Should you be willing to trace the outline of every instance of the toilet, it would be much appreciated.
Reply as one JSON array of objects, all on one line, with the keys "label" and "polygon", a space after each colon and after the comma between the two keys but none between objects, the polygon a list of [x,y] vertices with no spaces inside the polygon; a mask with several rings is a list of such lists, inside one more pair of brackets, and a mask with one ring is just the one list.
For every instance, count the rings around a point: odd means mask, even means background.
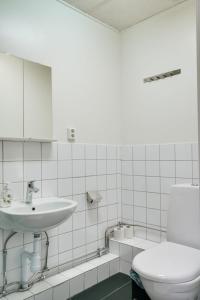
[{"label": "toilet", "polygon": [[140,253],[133,259],[132,269],[138,273],[145,289],[151,300],[195,300],[200,299],[200,211],[199,186],[196,186],[189,184],[172,185],[170,202],[168,212],[167,241],[155,247]]}]

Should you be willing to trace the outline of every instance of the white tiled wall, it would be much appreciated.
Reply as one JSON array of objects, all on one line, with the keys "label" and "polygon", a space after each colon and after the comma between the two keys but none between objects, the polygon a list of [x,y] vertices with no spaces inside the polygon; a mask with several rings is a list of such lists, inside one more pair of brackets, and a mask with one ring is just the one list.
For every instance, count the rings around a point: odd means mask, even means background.
[{"label": "white tiled wall", "polygon": [[[153,241],[160,242],[164,236],[161,232],[153,229],[165,229],[170,188],[171,184],[186,182],[198,182],[198,149],[197,144],[142,145],[127,145],[123,146],[111,145],[52,143],[14,142],[0,142],[0,190],[3,183],[8,182],[13,192],[14,201],[18,201],[25,198],[27,181],[34,178],[40,190],[34,197],[48,197],[55,196],[71,198],[78,202],[77,210],[72,217],[59,227],[49,231],[50,240],[49,259],[49,267],[55,267],[55,272],[72,266],[71,259],[77,259],[77,265],[80,257],[91,252],[104,245],[104,236],[106,228],[120,220],[152,227],[152,229],[136,230],[136,236]],[[24,249],[32,251],[32,235],[27,234],[17,234],[8,244],[8,281],[18,280],[20,276],[20,254]],[[85,194],[88,190],[99,190],[103,197],[102,201],[97,205],[88,205]],[[9,233],[5,231],[0,231],[0,267],[2,271],[2,245]],[[45,240],[42,240],[41,252],[44,258],[45,252]]]},{"label": "white tiled wall", "polygon": [[160,242],[164,236],[161,232],[154,229],[165,229],[167,224],[167,214],[170,186],[176,183],[198,183],[199,178],[198,153],[198,144],[190,144],[172,144],[150,145],[126,145],[121,147],[121,161],[122,167],[121,171],[122,177],[122,220],[128,222],[150,227],[153,229],[137,230],[136,235],[150,240]]},{"label": "white tiled wall", "polygon": [[[56,196],[70,198],[78,202],[78,208],[72,217],[59,227],[49,231],[50,240],[49,257],[49,267],[57,267],[66,263],[65,267],[71,267],[71,260],[76,259],[95,250],[100,246],[104,246],[104,234],[107,227],[116,223],[121,216],[120,191],[120,170],[119,147],[115,145],[103,145],[73,144],[62,143],[8,142],[0,142],[0,187],[2,187],[2,183],[8,182],[13,193],[14,201],[22,200],[26,194],[27,180],[36,180],[36,186],[41,190],[33,197],[47,197]],[[32,251],[32,234],[17,234],[8,244],[8,281],[19,280],[20,270],[20,254],[23,249]],[[99,190],[103,197],[102,202],[97,205],[88,205],[85,192],[92,190]],[[2,270],[2,245],[9,232],[1,231],[0,240],[0,270]],[[45,252],[45,239],[42,242],[42,255],[44,258]]]}]

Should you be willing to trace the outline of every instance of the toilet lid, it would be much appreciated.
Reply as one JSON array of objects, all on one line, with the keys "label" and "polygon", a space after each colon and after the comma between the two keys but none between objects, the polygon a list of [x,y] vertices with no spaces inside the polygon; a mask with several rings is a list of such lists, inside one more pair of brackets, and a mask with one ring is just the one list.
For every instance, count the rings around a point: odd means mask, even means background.
[{"label": "toilet lid", "polygon": [[190,281],[196,279],[200,274],[200,250],[178,244],[168,242],[164,242],[160,244],[160,245],[142,252],[134,258],[132,267],[137,273],[145,278],[158,282],[169,283],[182,283]]}]

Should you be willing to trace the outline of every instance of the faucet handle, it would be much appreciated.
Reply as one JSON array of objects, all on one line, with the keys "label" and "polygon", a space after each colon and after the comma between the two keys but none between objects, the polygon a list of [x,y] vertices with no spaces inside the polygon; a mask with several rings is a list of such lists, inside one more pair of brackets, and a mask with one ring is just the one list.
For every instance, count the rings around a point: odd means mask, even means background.
[{"label": "faucet handle", "polygon": [[33,180],[29,180],[31,181],[27,181],[29,182],[27,183],[29,187],[33,187],[35,182],[37,181]]},{"label": "faucet handle", "polygon": [[27,185],[30,190],[31,188],[33,192],[37,193],[39,190],[39,188],[35,187],[34,183],[37,181],[34,180],[30,180],[29,182],[28,180],[28,185]]}]

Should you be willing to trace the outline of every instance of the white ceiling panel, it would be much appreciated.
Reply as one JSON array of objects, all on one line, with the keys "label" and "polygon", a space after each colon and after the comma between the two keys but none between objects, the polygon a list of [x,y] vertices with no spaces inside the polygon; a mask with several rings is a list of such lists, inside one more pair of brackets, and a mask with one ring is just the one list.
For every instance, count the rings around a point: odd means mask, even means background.
[{"label": "white ceiling panel", "polygon": [[102,22],[107,24],[119,30],[123,30],[156,14],[160,12],[168,9],[174,6],[188,0],[62,0],[65,2],[92,16],[96,18]]}]

